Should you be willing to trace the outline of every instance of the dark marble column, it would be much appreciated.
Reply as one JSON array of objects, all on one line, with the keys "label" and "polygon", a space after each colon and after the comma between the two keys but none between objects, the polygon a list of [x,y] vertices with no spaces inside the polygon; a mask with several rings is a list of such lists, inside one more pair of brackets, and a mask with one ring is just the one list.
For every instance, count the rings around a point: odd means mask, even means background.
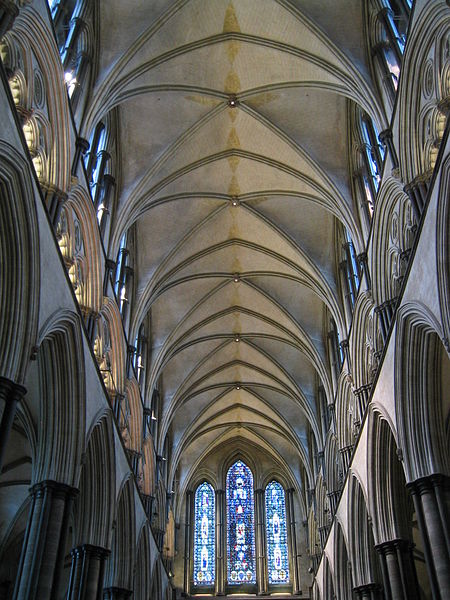
[{"label": "dark marble column", "polygon": [[265,535],[264,520],[265,509],[264,505],[265,495],[264,489],[255,489],[255,529],[256,557],[257,561],[256,568],[257,592],[258,595],[263,595],[267,594],[268,587],[267,576],[267,564],[265,548]]},{"label": "dark marble column", "polygon": [[3,461],[5,452],[11,431],[18,404],[26,393],[26,388],[4,377],[0,377],[0,473],[3,466]]},{"label": "dark marble column", "polygon": [[450,598],[450,543],[448,513],[449,491],[449,477],[437,474],[422,478],[408,484],[409,489],[414,503],[418,523],[424,547],[425,560],[434,599],[443,599]]},{"label": "dark marble column", "polygon": [[28,522],[23,545],[14,594],[14,600],[43,600],[57,598],[60,577],[63,564],[69,517],[73,499],[78,492],[75,488],[55,481],[44,481],[33,486],[30,491],[32,500]]},{"label": "dark marble column", "polygon": [[77,137],[76,141],[75,152],[71,172],[72,176],[77,176],[78,168],[81,156],[85,155],[89,149],[90,144],[87,140],[81,137]]},{"label": "dark marble column", "polygon": [[101,547],[88,544],[84,544],[75,548],[71,551],[72,563],[67,600],[101,600],[103,597],[103,583],[105,564],[106,559],[111,552]]},{"label": "dark marble column", "polygon": [[377,307],[376,307],[374,312],[379,316],[380,325],[380,329],[384,343],[386,343],[387,338],[397,302],[397,297],[386,301]]},{"label": "dark marble column", "polygon": [[386,149],[391,159],[393,171],[399,168],[398,158],[395,147],[393,143],[393,138],[391,129],[386,129],[379,134],[379,139],[380,141]]},{"label": "dark marble column", "polygon": [[371,384],[363,385],[353,391],[357,401],[358,418],[361,423],[364,417],[368,403],[371,388]]},{"label": "dark marble column", "polygon": [[216,575],[215,592],[217,596],[225,595],[226,565],[226,553],[225,530],[225,491],[221,489],[215,490],[216,516]]},{"label": "dark marble column", "polygon": [[189,489],[186,493],[185,522],[185,540],[184,563],[184,594],[188,597],[190,592],[191,572],[192,531],[192,522],[193,500],[193,492]]},{"label": "dark marble column", "polygon": [[404,186],[404,190],[410,199],[416,220],[419,224],[425,207],[428,192],[429,182],[429,177],[421,175],[415,178],[409,183]]},{"label": "dark marble column", "polygon": [[417,578],[412,551],[414,545],[408,540],[397,539],[378,544],[376,548],[380,556],[385,592],[387,600],[419,600],[419,595]]},{"label": "dark marble column", "polygon": [[[107,259],[105,262],[105,273],[103,285],[103,295],[106,296],[108,295],[108,285],[110,281],[110,278],[113,276],[116,269],[116,262],[111,259]],[[114,282],[112,282],[112,286],[114,287]]]},{"label": "dark marble column", "polygon": [[4,36],[7,31],[12,28],[15,19],[19,13],[19,10],[15,3],[10,0],[0,0],[0,39]]},{"label": "dark marble column", "polygon": [[291,567],[292,571],[291,575],[292,591],[294,595],[301,595],[300,579],[299,575],[300,571],[299,566],[300,557],[297,550],[297,541],[295,517],[294,506],[294,489],[290,488],[286,490],[286,516],[289,534],[288,536],[291,559]]},{"label": "dark marble column", "polygon": [[345,478],[345,473],[346,473],[349,467],[353,450],[354,446],[353,445],[349,445],[345,447],[340,449],[339,451],[341,458],[344,476]]},{"label": "dark marble column", "polygon": [[45,197],[45,203],[50,221],[54,230],[57,228],[62,209],[68,197],[67,193],[57,188],[51,184],[46,184],[40,183]]}]

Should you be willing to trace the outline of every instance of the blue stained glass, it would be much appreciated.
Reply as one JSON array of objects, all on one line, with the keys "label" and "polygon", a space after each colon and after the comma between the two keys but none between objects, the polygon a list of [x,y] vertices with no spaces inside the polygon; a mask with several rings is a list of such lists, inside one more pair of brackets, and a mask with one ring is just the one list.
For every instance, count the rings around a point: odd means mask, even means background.
[{"label": "blue stained glass", "polygon": [[251,471],[243,462],[237,461],[230,468],[227,474],[226,485],[227,513],[228,520],[227,533],[227,579],[229,585],[250,584],[256,584],[255,547],[254,517],[253,478]]},{"label": "blue stained glass", "polygon": [[266,521],[267,555],[269,584],[285,584],[289,582],[289,564],[287,540],[285,497],[284,488],[277,482],[273,481],[267,485],[265,493]]},{"label": "blue stained glass", "polygon": [[211,485],[204,481],[197,489],[195,494],[194,527],[194,560],[193,573],[194,585],[210,586],[214,584],[215,580],[215,500],[214,491]]}]

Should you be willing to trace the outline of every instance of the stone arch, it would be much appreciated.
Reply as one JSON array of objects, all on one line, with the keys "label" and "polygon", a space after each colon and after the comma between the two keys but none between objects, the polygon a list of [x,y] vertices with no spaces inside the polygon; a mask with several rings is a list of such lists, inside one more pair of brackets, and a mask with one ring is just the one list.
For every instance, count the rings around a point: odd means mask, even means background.
[{"label": "stone arch", "polygon": [[379,306],[385,302],[391,300],[397,296],[399,292],[398,278],[401,277],[400,260],[401,253],[405,250],[401,227],[405,205],[410,205],[410,201],[399,185],[398,181],[390,177],[383,185],[379,192],[377,199],[377,209],[374,214],[372,230],[371,255],[372,294],[375,305]]},{"label": "stone arch", "polygon": [[427,309],[419,305],[405,304],[399,312],[396,340],[396,370],[395,374],[396,414],[398,424],[400,445],[402,449],[407,480],[412,481],[422,477],[436,473],[448,474],[450,468],[448,452],[450,438],[449,423],[450,404],[445,390],[448,384],[448,374],[450,370],[450,361],[441,340],[442,334],[439,326]]},{"label": "stone arch", "polygon": [[[438,49],[448,30],[448,9],[444,3],[430,3],[425,5],[416,18],[413,31],[408,40],[408,50],[405,54],[402,66],[402,82],[399,89],[397,101],[399,108],[399,160],[401,167],[403,181],[409,183],[419,176],[429,177],[429,173],[425,173],[424,149],[420,143],[420,134],[422,123],[418,122],[422,110],[424,77],[425,73],[424,67],[428,62],[428,58],[433,49],[433,43]],[[444,100],[441,95],[445,88],[438,84],[433,86],[434,100],[436,104]],[[441,73],[444,78],[448,69],[448,65],[441,65]]]},{"label": "stone arch", "polygon": [[335,434],[330,431],[327,435],[324,452],[325,477],[326,487],[328,491],[328,495],[330,507],[332,514],[335,512],[341,484],[339,476],[339,462],[338,453],[337,438]]},{"label": "stone arch", "polygon": [[75,511],[77,534],[77,542],[81,544],[89,544],[102,548],[109,549],[114,507],[115,503],[114,454],[113,430],[111,414],[109,413],[101,417],[91,432],[87,446],[86,454],[81,473],[79,487],[80,493],[75,505]]},{"label": "stone arch", "polygon": [[[133,590],[135,600],[148,600],[152,582],[152,572],[154,569],[156,557],[156,553],[152,543],[150,530],[148,524],[144,524],[140,532],[137,553],[136,566],[134,570],[134,579]],[[156,598],[154,595],[149,598]]]},{"label": "stone arch", "polygon": [[335,525],[335,539],[334,550],[335,554],[334,558],[336,591],[338,600],[352,600],[352,587],[353,589],[351,564],[348,555],[347,546],[342,528],[338,521]]},{"label": "stone arch", "polygon": [[60,311],[55,314],[45,323],[40,332],[38,342],[39,351],[37,356],[39,377],[40,403],[40,426],[38,432],[38,447],[37,468],[34,481],[54,480],[74,486],[78,478],[83,447],[83,433],[85,425],[85,382],[83,348],[79,319],[78,315],[69,311]]},{"label": "stone arch", "polygon": [[362,488],[356,476],[353,473],[349,483],[348,509],[349,521],[348,525],[349,537],[349,546],[354,584],[356,588],[369,585],[375,585],[379,587],[380,581],[379,569],[374,547],[375,545],[372,529],[372,521],[369,516],[367,508],[367,502]]},{"label": "stone arch", "polygon": [[369,418],[369,474],[368,491],[370,506],[370,513],[373,517],[375,542],[379,543],[393,539],[404,539],[409,537],[407,518],[410,508],[406,492],[404,472],[400,460],[396,440],[389,423],[379,412],[371,411]]},{"label": "stone arch", "polygon": [[443,326],[443,337],[447,352],[450,352],[450,236],[448,224],[450,221],[450,157],[448,157],[442,165],[442,173],[439,188],[439,195],[437,221],[436,255],[437,259],[437,271],[439,295],[441,315]]},{"label": "stone arch", "polygon": [[155,487],[156,469],[156,459],[153,445],[153,441],[151,437],[149,437],[144,441],[142,455],[142,459],[140,464],[141,482],[141,487],[142,493],[148,496],[153,495]]},{"label": "stone arch", "polygon": [[328,558],[325,554],[324,557],[324,569],[323,578],[324,590],[323,597],[331,600],[336,598],[334,585],[333,580],[333,575],[330,566]]},{"label": "stone arch", "polygon": [[83,237],[84,253],[87,265],[87,275],[85,288],[83,296],[80,300],[81,307],[86,317],[91,310],[95,313],[99,312],[103,301],[103,286],[101,268],[101,248],[99,232],[96,218],[92,201],[81,186],[78,185],[71,190],[65,206],[65,210],[73,209],[79,221]]},{"label": "stone arch", "polygon": [[70,186],[70,118],[62,64],[53,33],[48,27],[41,16],[35,8],[31,6],[20,12],[15,22],[11,35],[21,40],[34,55],[40,67],[47,98],[48,117],[52,127],[51,136],[54,141],[49,153],[48,174],[48,183],[60,190],[66,191]]},{"label": "stone arch", "polygon": [[133,578],[133,568],[135,561],[135,515],[134,484],[129,477],[123,485],[118,499],[115,520],[115,526],[112,537],[111,554],[108,560],[106,570],[104,587],[109,588],[118,588],[122,590],[132,590]]},{"label": "stone arch", "polygon": [[[0,145],[0,227],[2,233],[0,244],[0,262],[2,266],[2,276],[0,284],[0,303],[3,310],[0,322],[0,375],[18,383],[23,383],[32,348],[36,343],[38,323],[39,281],[39,256],[37,220],[35,197],[29,166],[21,155],[11,146],[1,140]],[[28,315],[25,320],[22,315]]]},{"label": "stone arch", "polygon": [[129,411],[128,427],[129,433],[129,440],[127,447],[131,450],[137,453],[141,452],[142,445],[143,423],[143,407],[138,385],[135,379],[127,379],[126,383],[125,394],[128,401]]}]

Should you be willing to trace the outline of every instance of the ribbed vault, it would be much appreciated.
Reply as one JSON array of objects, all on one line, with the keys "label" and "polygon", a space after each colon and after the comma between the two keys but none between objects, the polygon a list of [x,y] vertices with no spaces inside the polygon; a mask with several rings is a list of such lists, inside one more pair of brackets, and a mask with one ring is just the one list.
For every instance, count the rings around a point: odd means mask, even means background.
[{"label": "ribbed vault", "polygon": [[358,214],[352,202],[348,128],[349,104],[354,101],[370,114],[381,130],[386,124],[369,79],[363,31],[364,17],[359,0],[332,1],[282,0],[165,0],[120,2],[99,3],[99,69],[94,97],[84,123],[86,135],[111,109],[117,113],[121,152],[116,166],[118,202],[110,237],[110,257],[116,256],[123,232],[133,231],[135,246],[134,282],[135,292],[130,330],[136,334],[143,320],[150,321],[148,391],[159,388],[160,406],[156,444],[157,453],[171,452],[171,479],[181,490],[205,457],[221,447],[235,453],[247,442],[282,466],[299,487],[301,466],[309,474],[311,454],[323,447],[317,393],[320,384],[330,400],[332,392],[326,347],[330,316],[345,336],[344,313],[337,282],[336,231],[340,223],[348,229],[358,253],[363,250]]}]

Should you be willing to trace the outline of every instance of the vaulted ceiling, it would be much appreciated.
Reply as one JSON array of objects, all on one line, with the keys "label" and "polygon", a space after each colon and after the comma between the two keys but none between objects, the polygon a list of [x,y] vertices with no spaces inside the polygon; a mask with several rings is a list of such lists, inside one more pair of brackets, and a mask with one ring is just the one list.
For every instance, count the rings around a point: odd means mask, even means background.
[{"label": "vaulted ceiling", "polygon": [[99,69],[92,105],[85,123],[86,132],[111,109],[118,108],[117,159],[118,207],[112,226],[109,256],[115,256],[122,233],[135,225],[136,253],[133,276],[137,291],[132,316],[134,330],[151,310],[151,351],[150,388],[160,379],[163,405],[157,442],[160,452],[167,432],[172,440],[172,474],[184,484],[204,458],[223,448],[255,447],[299,481],[299,465],[308,463],[308,430],[322,446],[316,403],[318,383],[323,385],[329,399],[332,393],[326,350],[326,308],[333,317],[341,334],[345,334],[343,308],[337,287],[336,223],[346,225],[358,251],[362,251],[362,237],[351,193],[348,121],[349,102],[355,102],[382,123],[383,116],[373,111],[377,104],[366,58],[363,3],[358,0],[145,0],[99,2]]}]

